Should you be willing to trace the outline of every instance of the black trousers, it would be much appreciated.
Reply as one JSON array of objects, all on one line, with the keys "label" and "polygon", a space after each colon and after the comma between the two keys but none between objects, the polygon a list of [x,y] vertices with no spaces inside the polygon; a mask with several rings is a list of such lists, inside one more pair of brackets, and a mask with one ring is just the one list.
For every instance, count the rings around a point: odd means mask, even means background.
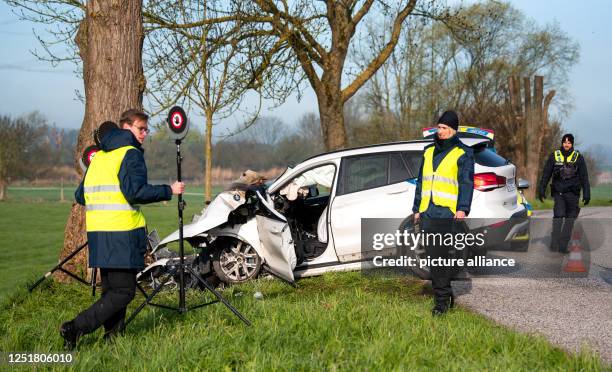
[{"label": "black trousers", "polygon": [[93,332],[103,325],[105,330],[105,335],[113,334],[122,330],[126,313],[126,308],[135,296],[137,271],[134,269],[117,269],[101,268],[102,295],[96,302],[87,309],[82,312],[74,319],[74,323],[79,330],[84,334]]},{"label": "black trousers", "polygon": [[571,236],[575,220],[578,216],[580,210],[579,205],[579,195],[573,192],[560,193],[554,192],[553,226],[551,240],[551,250],[563,252],[567,252],[567,247]]},{"label": "black trousers", "polygon": [[[453,266],[430,266],[430,274],[434,296],[435,303],[445,301],[451,298],[453,294],[451,283],[451,279],[457,274],[457,267]],[[440,234],[443,236],[448,233],[454,233],[461,232],[461,228],[452,218],[436,219],[423,218],[422,223],[422,229],[427,234]],[[429,244],[425,244],[425,250],[428,257],[432,259],[439,258],[456,258],[457,252],[453,246],[443,245],[443,239],[429,239]]]}]

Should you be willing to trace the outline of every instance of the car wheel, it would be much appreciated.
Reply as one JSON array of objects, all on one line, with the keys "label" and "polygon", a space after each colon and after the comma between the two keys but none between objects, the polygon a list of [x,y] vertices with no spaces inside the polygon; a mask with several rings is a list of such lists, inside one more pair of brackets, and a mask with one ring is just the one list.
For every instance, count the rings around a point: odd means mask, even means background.
[{"label": "car wheel", "polygon": [[[418,265],[410,266],[410,270],[418,277],[421,279],[428,280],[430,279],[430,271],[428,266],[422,267],[422,268]],[[419,246],[414,249],[405,249],[406,256],[414,258],[418,263],[418,260],[425,257],[425,252],[423,247]],[[411,215],[405,219],[400,226],[399,230],[402,231],[414,232],[415,230],[413,219],[413,215]]]},{"label": "car wheel", "polygon": [[215,249],[213,253],[213,269],[218,278],[223,282],[228,284],[241,283],[257,277],[261,269],[262,261],[260,257],[251,245],[241,240],[233,238],[219,238],[215,243]]},{"label": "car wheel", "polygon": [[[427,258],[427,255],[423,246],[419,245],[414,249],[409,249],[407,248],[402,250],[406,256],[414,258],[417,262],[421,259]],[[410,267],[411,271],[419,278],[425,280],[431,280],[430,266],[425,266],[415,265]],[[404,220],[400,226],[400,232],[405,230],[414,234],[417,230],[414,225],[413,214]],[[471,253],[466,249],[462,250],[455,250],[455,254],[448,258],[461,258],[467,261],[467,257]],[[460,273],[459,269],[455,274]]]}]

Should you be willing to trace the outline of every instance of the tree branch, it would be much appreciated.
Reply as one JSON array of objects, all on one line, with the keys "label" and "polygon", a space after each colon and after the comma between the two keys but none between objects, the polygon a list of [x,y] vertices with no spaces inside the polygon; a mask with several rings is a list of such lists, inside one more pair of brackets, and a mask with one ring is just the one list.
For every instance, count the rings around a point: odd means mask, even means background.
[{"label": "tree branch", "polygon": [[412,11],[416,4],[416,0],[410,0],[406,6],[399,12],[394,22],[391,36],[389,41],[385,47],[381,51],[355,79],[351,84],[342,90],[342,102],[345,102],[353,96],[363,84],[370,79],[387,59],[395,48],[400,36],[403,22]]}]

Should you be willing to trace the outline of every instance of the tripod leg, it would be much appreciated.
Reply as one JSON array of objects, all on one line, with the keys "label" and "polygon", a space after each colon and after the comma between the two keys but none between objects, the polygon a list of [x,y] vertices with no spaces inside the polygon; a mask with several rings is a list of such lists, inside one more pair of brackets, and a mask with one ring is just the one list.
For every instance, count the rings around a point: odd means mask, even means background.
[{"label": "tripod leg", "polygon": [[44,275],[35,282],[35,283],[28,287],[28,291],[31,292],[47,278],[52,275],[55,271],[59,269],[67,262],[71,259],[79,252],[88,245],[86,241],[84,244],[79,247],[71,253],[60,262]]},{"label": "tripod leg", "polygon": [[206,288],[208,290],[212,293],[229,309],[241,320],[247,325],[250,326],[251,324],[249,320],[247,319],[235,308],[217,291],[197,273],[190,267],[184,268],[197,278]]},{"label": "tripod leg", "polygon": [[96,292],[97,278],[97,268],[93,267],[95,268],[92,268],[92,279],[91,283],[92,289],[92,297],[95,297]]},{"label": "tripod leg", "polygon": [[137,280],[136,286],[139,291],[146,297],[148,296],[147,292],[144,289],[140,284],[140,282],[139,284]]},{"label": "tripod leg", "polygon": [[91,284],[82,278],[80,277],[79,277],[73,273],[67,270],[62,267],[61,266],[58,270],[68,275],[74,279],[88,286]]},{"label": "tripod leg", "polygon": [[[170,271],[168,275],[160,285],[156,288],[154,290],[151,294],[147,296],[144,302],[139,305],[137,309],[136,309],[131,313],[129,318],[125,322],[125,328],[129,324],[144,307],[151,302],[151,301],[161,290],[164,286],[175,274],[177,270],[176,267]],[[146,297],[146,294],[140,285],[137,284],[137,288],[139,288],[143,293]]]}]

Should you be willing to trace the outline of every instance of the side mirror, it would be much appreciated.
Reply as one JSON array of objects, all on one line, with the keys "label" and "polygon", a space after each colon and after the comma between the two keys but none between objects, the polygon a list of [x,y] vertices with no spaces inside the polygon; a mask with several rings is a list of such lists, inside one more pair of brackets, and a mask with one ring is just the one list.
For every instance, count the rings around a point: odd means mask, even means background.
[{"label": "side mirror", "polygon": [[529,188],[530,185],[528,181],[520,178],[519,179],[517,183],[517,188],[520,189],[525,189]]}]

